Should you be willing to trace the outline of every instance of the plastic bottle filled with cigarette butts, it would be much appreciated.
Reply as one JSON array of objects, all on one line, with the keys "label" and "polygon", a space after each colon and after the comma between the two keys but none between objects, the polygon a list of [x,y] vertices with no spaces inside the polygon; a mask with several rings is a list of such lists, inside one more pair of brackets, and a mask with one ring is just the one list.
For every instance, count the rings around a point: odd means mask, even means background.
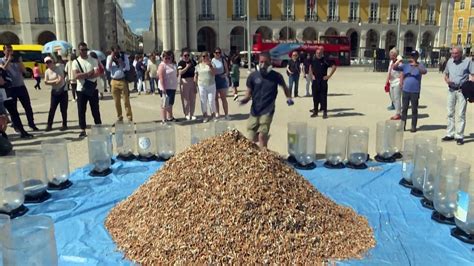
[{"label": "plastic bottle filled with cigarette butts", "polygon": [[22,181],[20,175],[20,171],[18,163],[15,157],[11,156],[6,157],[0,157],[0,214],[5,214],[13,218],[20,216],[24,214],[28,211],[28,208],[23,205],[24,201],[24,190]]},{"label": "plastic bottle filled with cigarette butts", "polygon": [[366,162],[368,158],[369,129],[370,128],[359,126],[350,126],[349,129],[348,141],[347,156],[348,161],[346,164],[347,167],[354,169],[366,169],[367,167]]},{"label": "plastic bottle filled with cigarette butts", "polygon": [[297,163],[293,164],[295,168],[303,170],[310,170],[316,168],[316,164],[314,162],[316,158],[316,127],[310,126],[306,125],[302,129],[297,138],[297,143],[295,153],[296,162]]},{"label": "plastic bottle filled with cigarette butts", "polygon": [[440,223],[455,225],[454,217],[454,213],[456,209],[457,192],[458,190],[460,178],[463,175],[469,175],[470,165],[460,161],[456,161],[456,156],[449,154],[443,154],[438,166],[438,174],[435,178],[433,204],[435,210],[433,212],[431,218]]},{"label": "plastic bottle filled with cigarette butts", "polygon": [[42,151],[34,149],[28,149],[16,151],[16,157],[19,164],[20,169],[20,173],[23,184],[25,195],[25,203],[37,203],[44,202],[52,196],[47,192],[47,188],[49,181],[47,174],[45,160]]},{"label": "plastic bottle filled with cigarette butts", "polygon": [[302,134],[306,127],[306,123],[304,122],[289,122],[287,125],[287,138],[288,156],[287,161],[293,165],[297,163],[296,158],[296,152],[299,140],[299,138]]},{"label": "plastic bottle filled with cigarette butts", "polygon": [[398,128],[397,124],[390,123],[387,121],[380,121],[377,123],[376,140],[376,151],[377,155],[375,156],[375,160],[379,162],[392,163],[396,161],[396,157],[394,156],[396,152],[397,140],[397,132]]},{"label": "plastic bottle filled with cigarette butts", "polygon": [[398,184],[410,189],[413,187],[411,177],[413,171],[414,163],[414,139],[405,139],[404,142],[402,154],[402,168],[401,175],[402,177]]},{"label": "plastic bottle filled with cigarette butts", "polygon": [[0,229],[0,240],[2,244],[3,258],[3,265],[20,266],[28,265],[51,266],[58,265],[58,260],[54,229],[54,221],[48,216],[22,216],[10,221],[7,227],[4,226],[4,230]]},{"label": "plastic bottle filled with cigarette butts", "polygon": [[156,147],[157,149],[157,141],[156,134],[157,126],[155,122],[146,122],[142,123],[136,123],[136,138],[138,154],[137,160],[145,162],[153,161],[157,160],[157,155],[156,157],[157,152]]},{"label": "plastic bottle filled with cigarette butts", "polygon": [[103,135],[107,136],[107,144],[109,155],[111,159],[111,164],[114,164],[113,155],[113,141],[112,126],[110,125],[102,124],[100,125],[92,125],[91,128],[91,135]]},{"label": "plastic bottle filled with cigarette butts", "polygon": [[412,186],[411,194],[418,197],[423,197],[423,193],[422,189],[423,183],[425,177],[428,157],[429,157],[428,153],[431,148],[430,147],[436,146],[437,142],[437,137],[433,136],[421,134],[417,134],[414,138],[414,145],[415,149],[414,156],[414,162],[413,171],[411,176]]},{"label": "plastic bottle filled with cigarette butts", "polygon": [[171,157],[175,155],[176,150],[175,129],[174,125],[170,124],[159,124],[157,126],[156,137],[157,141],[157,145],[158,161],[168,161]]},{"label": "plastic bottle filled with cigarette butts", "polygon": [[135,125],[133,122],[129,122],[117,121],[115,124],[115,144],[117,152],[117,159],[124,161],[130,161],[136,159],[135,152],[136,141],[135,134]]},{"label": "plastic bottle filled with cigarette butts", "polygon": [[346,154],[348,138],[348,128],[341,126],[328,126],[327,130],[326,143],[326,161],[324,164],[325,167],[331,169],[340,169],[345,167],[343,162],[344,162]]},{"label": "plastic bottle filled with cigarette butts", "polygon": [[455,218],[456,227],[451,230],[451,235],[462,241],[470,244],[474,244],[474,171],[471,170],[470,174],[468,175],[461,176],[460,181],[459,188],[457,194],[457,199],[456,210],[454,214]]},{"label": "plastic bottle filled with cigarette butts", "polygon": [[418,189],[422,190],[423,195],[423,199],[421,199],[422,206],[429,209],[433,210],[434,209],[433,205],[433,201],[434,187],[435,178],[438,174],[439,168],[439,164],[441,160],[442,156],[442,148],[438,146],[429,146],[427,161],[425,167],[424,172],[425,170],[423,181],[420,188],[418,182],[414,182],[413,185]]},{"label": "plastic bottle filled with cigarette butts", "polygon": [[88,138],[89,160],[93,167],[89,175],[94,176],[103,177],[108,175],[113,171],[110,169],[111,165],[111,161],[109,147],[109,137],[103,133],[99,135],[89,135]]},{"label": "plastic bottle filled with cigarette butts", "polygon": [[64,139],[51,139],[49,140],[42,141],[41,147],[45,158],[48,180],[49,178],[48,190],[60,190],[68,188],[73,184],[69,179],[70,172],[69,171],[69,161],[67,145],[67,141]]}]

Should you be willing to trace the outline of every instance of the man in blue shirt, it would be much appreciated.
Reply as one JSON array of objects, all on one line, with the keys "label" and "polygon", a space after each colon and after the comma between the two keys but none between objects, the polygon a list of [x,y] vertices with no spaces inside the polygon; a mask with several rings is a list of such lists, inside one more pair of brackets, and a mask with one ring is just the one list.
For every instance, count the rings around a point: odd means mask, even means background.
[{"label": "man in blue shirt", "polygon": [[411,128],[410,132],[414,133],[418,130],[416,129],[418,116],[418,104],[420,93],[421,87],[421,83],[422,75],[426,75],[427,71],[424,65],[417,61],[419,57],[419,53],[415,50],[410,53],[408,63],[400,63],[400,61],[396,62],[393,67],[394,70],[403,72],[403,86],[402,109],[402,114],[401,119],[406,126],[407,115],[408,109],[409,104],[411,104],[412,112],[412,119]]},{"label": "man in blue shirt", "polygon": [[263,53],[259,55],[259,63],[256,71],[250,74],[247,80],[247,90],[245,98],[240,101],[240,104],[245,104],[252,99],[251,111],[248,121],[247,129],[249,134],[249,138],[263,148],[267,147],[269,131],[275,109],[275,102],[277,97],[279,85],[283,87],[287,100],[287,105],[292,105],[293,103],[289,89],[286,84],[282,75],[271,69],[270,55],[267,53]]},{"label": "man in blue shirt", "polygon": [[115,104],[117,115],[117,121],[123,121],[121,102],[121,98],[123,97],[126,114],[129,121],[133,121],[133,116],[129,96],[129,85],[126,79],[125,72],[130,70],[130,65],[129,61],[128,56],[121,52],[120,48],[118,45],[112,48],[112,53],[107,57],[106,66],[106,70],[110,72],[111,80],[111,90]]},{"label": "man in blue shirt", "polygon": [[444,79],[448,86],[448,98],[447,105],[448,115],[447,132],[446,136],[442,138],[442,141],[449,141],[456,140],[457,145],[463,145],[464,143],[463,136],[464,138],[465,121],[467,102],[461,90],[462,85],[474,74],[474,64],[470,58],[463,58],[462,49],[461,47],[453,47],[451,50],[451,57],[447,62],[444,72],[445,76]]}]

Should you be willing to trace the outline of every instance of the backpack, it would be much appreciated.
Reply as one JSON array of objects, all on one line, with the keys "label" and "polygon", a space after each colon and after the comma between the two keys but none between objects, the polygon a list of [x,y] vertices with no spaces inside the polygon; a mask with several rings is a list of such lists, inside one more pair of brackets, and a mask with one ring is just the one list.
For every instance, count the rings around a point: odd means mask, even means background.
[{"label": "backpack", "polygon": [[130,67],[130,70],[124,72],[126,81],[130,83],[131,82],[135,82],[137,79],[137,75],[135,70],[135,66],[134,68],[132,64]]},{"label": "backpack", "polygon": [[13,147],[9,140],[3,136],[1,134],[0,137],[0,156],[5,156],[9,154],[12,151]]}]

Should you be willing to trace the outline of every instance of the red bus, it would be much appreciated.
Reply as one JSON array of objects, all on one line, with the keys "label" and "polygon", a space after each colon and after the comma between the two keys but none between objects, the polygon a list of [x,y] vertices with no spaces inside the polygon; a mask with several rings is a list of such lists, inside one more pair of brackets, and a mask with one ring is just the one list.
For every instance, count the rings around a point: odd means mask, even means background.
[{"label": "red bus", "polygon": [[349,37],[343,36],[321,36],[319,41],[312,41],[300,42],[292,40],[286,41],[282,41],[262,40],[261,34],[255,34],[252,50],[258,53],[265,52],[269,52],[271,56],[273,65],[278,66],[286,67],[290,58],[292,52],[295,51],[314,54],[317,47],[322,46],[324,47],[325,55],[328,59],[333,61],[337,65],[350,65],[350,50],[351,50]]}]

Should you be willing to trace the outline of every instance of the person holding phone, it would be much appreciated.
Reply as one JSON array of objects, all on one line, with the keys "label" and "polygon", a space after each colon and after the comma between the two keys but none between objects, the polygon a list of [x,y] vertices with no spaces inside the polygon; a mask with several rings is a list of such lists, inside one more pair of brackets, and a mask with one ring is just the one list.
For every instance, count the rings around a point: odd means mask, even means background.
[{"label": "person holding phone", "polygon": [[187,120],[196,120],[196,117],[194,116],[196,97],[197,90],[196,85],[194,81],[194,77],[196,64],[191,58],[191,52],[187,49],[183,49],[182,54],[182,60],[178,64],[178,71],[181,78],[180,87],[181,96],[184,114]]}]

